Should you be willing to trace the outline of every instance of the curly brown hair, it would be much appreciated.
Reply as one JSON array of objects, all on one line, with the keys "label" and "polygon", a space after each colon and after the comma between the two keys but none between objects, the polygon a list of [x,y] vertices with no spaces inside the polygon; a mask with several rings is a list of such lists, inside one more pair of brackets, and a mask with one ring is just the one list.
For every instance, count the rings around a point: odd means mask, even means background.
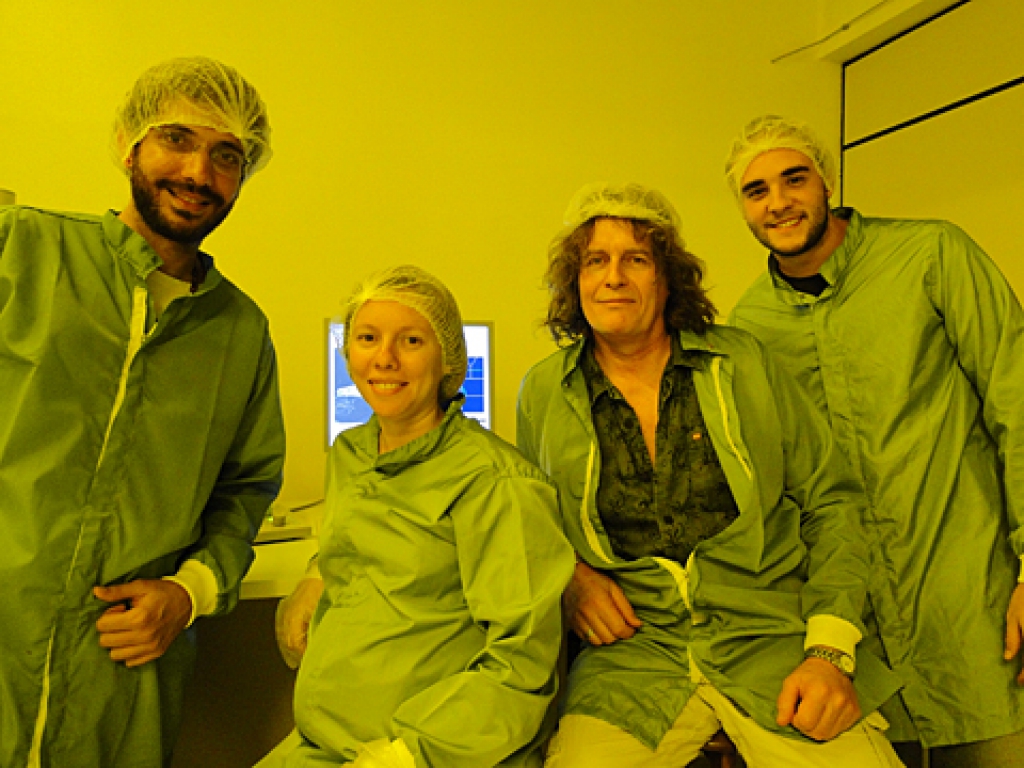
[{"label": "curly brown hair", "polygon": [[[622,219],[631,223],[634,240],[639,243],[650,242],[659,277],[666,278],[669,293],[664,312],[664,321],[668,332],[687,330],[702,334],[713,324],[717,311],[702,287],[704,268],[703,262],[687,250],[678,232],[674,227],[656,224],[646,219]],[[549,264],[544,279],[551,298],[544,323],[558,344],[569,343],[581,338],[590,338],[591,330],[581,307],[579,281],[582,258],[591,240],[598,216],[583,223],[569,234],[556,237],[549,248]]]}]

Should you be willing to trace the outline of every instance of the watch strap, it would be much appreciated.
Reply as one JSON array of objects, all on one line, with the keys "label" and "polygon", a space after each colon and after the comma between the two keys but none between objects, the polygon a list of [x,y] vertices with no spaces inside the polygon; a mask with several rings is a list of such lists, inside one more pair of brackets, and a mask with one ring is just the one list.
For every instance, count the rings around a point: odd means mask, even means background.
[{"label": "watch strap", "polygon": [[805,649],[804,658],[818,658],[829,662],[835,666],[840,672],[849,678],[853,680],[855,669],[855,660],[849,655],[831,647],[816,645]]}]

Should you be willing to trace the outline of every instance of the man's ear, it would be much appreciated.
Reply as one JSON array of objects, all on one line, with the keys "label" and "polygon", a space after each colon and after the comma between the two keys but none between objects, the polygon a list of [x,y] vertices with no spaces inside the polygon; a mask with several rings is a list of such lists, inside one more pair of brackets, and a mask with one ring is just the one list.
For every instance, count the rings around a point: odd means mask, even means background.
[{"label": "man's ear", "polygon": [[124,165],[126,170],[130,171],[134,163],[136,154],[137,154],[140,145],[137,143],[131,147],[131,148],[124,158]]}]

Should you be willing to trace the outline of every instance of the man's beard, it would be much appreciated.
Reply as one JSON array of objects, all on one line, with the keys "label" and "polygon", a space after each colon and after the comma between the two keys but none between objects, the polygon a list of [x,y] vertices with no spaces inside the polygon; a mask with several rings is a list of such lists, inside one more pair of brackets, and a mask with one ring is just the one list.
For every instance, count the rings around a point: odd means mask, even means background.
[{"label": "man's beard", "polygon": [[801,256],[819,245],[825,236],[829,225],[829,213],[826,199],[821,205],[806,211],[809,229],[806,238],[803,243],[784,250],[779,248],[777,244],[773,243],[769,234],[769,229],[763,225],[756,228],[751,227],[753,233],[762,245],[778,256],[783,258]]},{"label": "man's beard", "polygon": [[[223,198],[208,186],[198,187],[191,183],[182,183],[163,180],[151,182],[141,169],[137,162],[131,165],[130,179],[133,201],[142,219],[150,230],[168,240],[182,244],[198,246],[204,238],[219,226],[233,208],[234,201],[226,205]],[[214,214],[208,218],[201,219],[192,224],[172,222],[162,213],[157,202],[160,189],[180,191],[199,197],[204,197],[214,205]],[[184,216],[189,216],[188,212],[184,212]]]}]

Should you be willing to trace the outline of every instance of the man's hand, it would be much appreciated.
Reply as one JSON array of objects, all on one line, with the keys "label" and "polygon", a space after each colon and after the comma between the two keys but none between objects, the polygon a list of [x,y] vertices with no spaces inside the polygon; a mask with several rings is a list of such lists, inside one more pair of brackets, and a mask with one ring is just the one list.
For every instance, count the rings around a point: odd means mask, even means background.
[{"label": "man's hand", "polygon": [[852,682],[829,661],[816,658],[808,658],[787,677],[777,701],[777,723],[781,726],[791,725],[809,737],[819,741],[828,741],[854,725],[861,718],[861,711]]},{"label": "man's hand", "polygon": [[[1006,627],[1004,659],[1008,661],[1017,656],[1024,644],[1024,584],[1018,584],[1011,597],[1006,616]],[[1017,676],[1017,684],[1024,686],[1024,668]]]},{"label": "man's hand", "polygon": [[298,667],[307,647],[309,627],[311,620],[324,589],[324,581],[319,578],[303,578],[289,597],[281,600],[277,608],[275,622],[276,636],[279,650],[286,664],[293,669]]},{"label": "man's hand", "polygon": [[110,658],[116,662],[123,662],[129,667],[138,666],[159,658],[187,625],[191,616],[192,607],[190,598],[185,589],[175,582],[167,580],[135,580],[122,585],[94,588],[94,595],[102,601],[117,603],[106,610],[96,624],[102,647],[110,649]]},{"label": "man's hand", "polygon": [[579,562],[576,566],[573,576],[563,595],[563,608],[569,624],[582,640],[596,646],[613,643],[621,639],[629,639],[642,624],[635,614],[626,596],[614,580]]}]

